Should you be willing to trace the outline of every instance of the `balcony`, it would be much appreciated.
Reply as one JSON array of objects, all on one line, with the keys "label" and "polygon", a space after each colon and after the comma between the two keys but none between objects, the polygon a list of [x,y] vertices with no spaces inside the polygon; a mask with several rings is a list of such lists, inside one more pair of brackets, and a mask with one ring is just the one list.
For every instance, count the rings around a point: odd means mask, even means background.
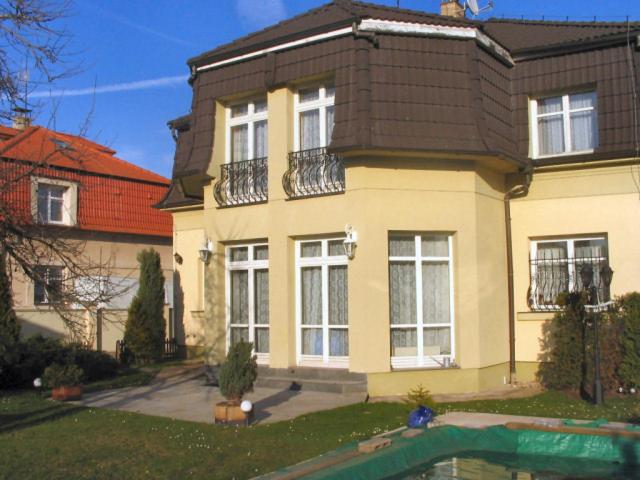
[{"label": "balcony", "polygon": [[289,153],[289,167],[283,177],[283,187],[290,199],[302,198],[341,193],[345,191],[345,180],[344,159],[336,154],[327,153],[326,148],[319,148]]},{"label": "balcony", "polygon": [[220,207],[227,207],[259,203],[267,201],[268,197],[268,173],[267,158],[256,159],[236,162],[221,165],[221,173],[220,178],[214,187],[214,197]]},{"label": "balcony", "polygon": [[529,307],[534,311],[556,311],[562,309],[558,304],[557,298],[560,293],[578,292],[584,289],[579,272],[584,264],[591,264],[593,271],[593,284],[596,288],[599,302],[605,302],[610,300],[610,289],[600,279],[600,269],[609,262],[605,256],[596,257],[581,257],[577,258],[557,257],[549,257],[530,260],[530,283],[528,299]]}]

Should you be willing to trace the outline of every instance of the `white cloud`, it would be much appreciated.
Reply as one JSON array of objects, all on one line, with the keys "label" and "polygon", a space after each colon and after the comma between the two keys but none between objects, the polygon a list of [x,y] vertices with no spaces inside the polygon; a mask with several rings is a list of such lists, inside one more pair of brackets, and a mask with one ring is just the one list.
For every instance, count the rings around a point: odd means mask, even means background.
[{"label": "white cloud", "polygon": [[237,0],[236,7],[237,13],[241,20],[247,27],[256,29],[265,27],[283,20],[287,15],[284,0]]},{"label": "white cloud", "polygon": [[62,96],[69,97],[128,91],[173,86],[183,84],[188,80],[188,76],[184,75],[172,76],[131,82],[119,83],[108,85],[66,90],[62,89],[49,91],[37,91],[30,94],[31,98],[55,97]]}]

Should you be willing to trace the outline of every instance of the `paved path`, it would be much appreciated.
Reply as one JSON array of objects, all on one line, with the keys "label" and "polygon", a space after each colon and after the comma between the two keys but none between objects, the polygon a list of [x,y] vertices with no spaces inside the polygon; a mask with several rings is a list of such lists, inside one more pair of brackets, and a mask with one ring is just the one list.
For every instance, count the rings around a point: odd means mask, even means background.
[{"label": "paved path", "polygon": [[[186,367],[168,368],[161,371],[151,384],[141,387],[131,387],[85,394],[82,400],[74,403],[84,406],[106,408],[129,411],[150,415],[162,416],[191,421],[213,423],[213,404],[224,400],[217,387],[206,385],[206,379],[202,366]],[[364,401],[364,394],[340,394],[309,391],[295,391],[266,388],[256,388],[254,392],[244,397],[254,402],[256,414],[255,423],[267,423],[292,419],[301,415],[317,411],[330,409]]]}]

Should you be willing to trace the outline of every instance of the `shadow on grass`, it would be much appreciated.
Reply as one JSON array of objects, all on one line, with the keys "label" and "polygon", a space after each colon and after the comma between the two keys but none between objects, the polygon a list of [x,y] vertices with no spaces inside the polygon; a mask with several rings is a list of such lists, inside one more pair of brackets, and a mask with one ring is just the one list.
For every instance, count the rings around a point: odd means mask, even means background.
[{"label": "shadow on grass", "polygon": [[31,410],[18,414],[0,414],[0,434],[13,432],[29,428],[60,419],[77,413],[82,410],[82,407],[54,404],[46,407]]}]

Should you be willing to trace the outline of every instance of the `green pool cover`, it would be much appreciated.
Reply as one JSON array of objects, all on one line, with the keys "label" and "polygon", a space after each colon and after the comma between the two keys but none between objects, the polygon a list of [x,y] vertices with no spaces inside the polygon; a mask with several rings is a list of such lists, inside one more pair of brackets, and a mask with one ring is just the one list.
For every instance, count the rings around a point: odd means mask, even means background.
[{"label": "green pool cover", "polygon": [[[359,480],[371,480],[388,478],[403,474],[434,460],[467,454],[471,452],[481,452],[512,455],[529,459],[540,458],[543,465],[556,463],[568,465],[615,464],[631,466],[640,464],[640,441],[613,433],[604,436],[550,432],[534,430],[511,430],[501,426],[482,429],[471,429],[447,426],[428,429],[422,434],[412,438],[404,438],[399,434],[391,435],[392,445],[372,453],[359,455],[302,477],[306,479]],[[319,464],[357,450],[357,443],[344,447],[305,464],[304,470],[315,463]],[[273,478],[283,474],[291,474],[302,466],[297,466],[277,472]]]}]

